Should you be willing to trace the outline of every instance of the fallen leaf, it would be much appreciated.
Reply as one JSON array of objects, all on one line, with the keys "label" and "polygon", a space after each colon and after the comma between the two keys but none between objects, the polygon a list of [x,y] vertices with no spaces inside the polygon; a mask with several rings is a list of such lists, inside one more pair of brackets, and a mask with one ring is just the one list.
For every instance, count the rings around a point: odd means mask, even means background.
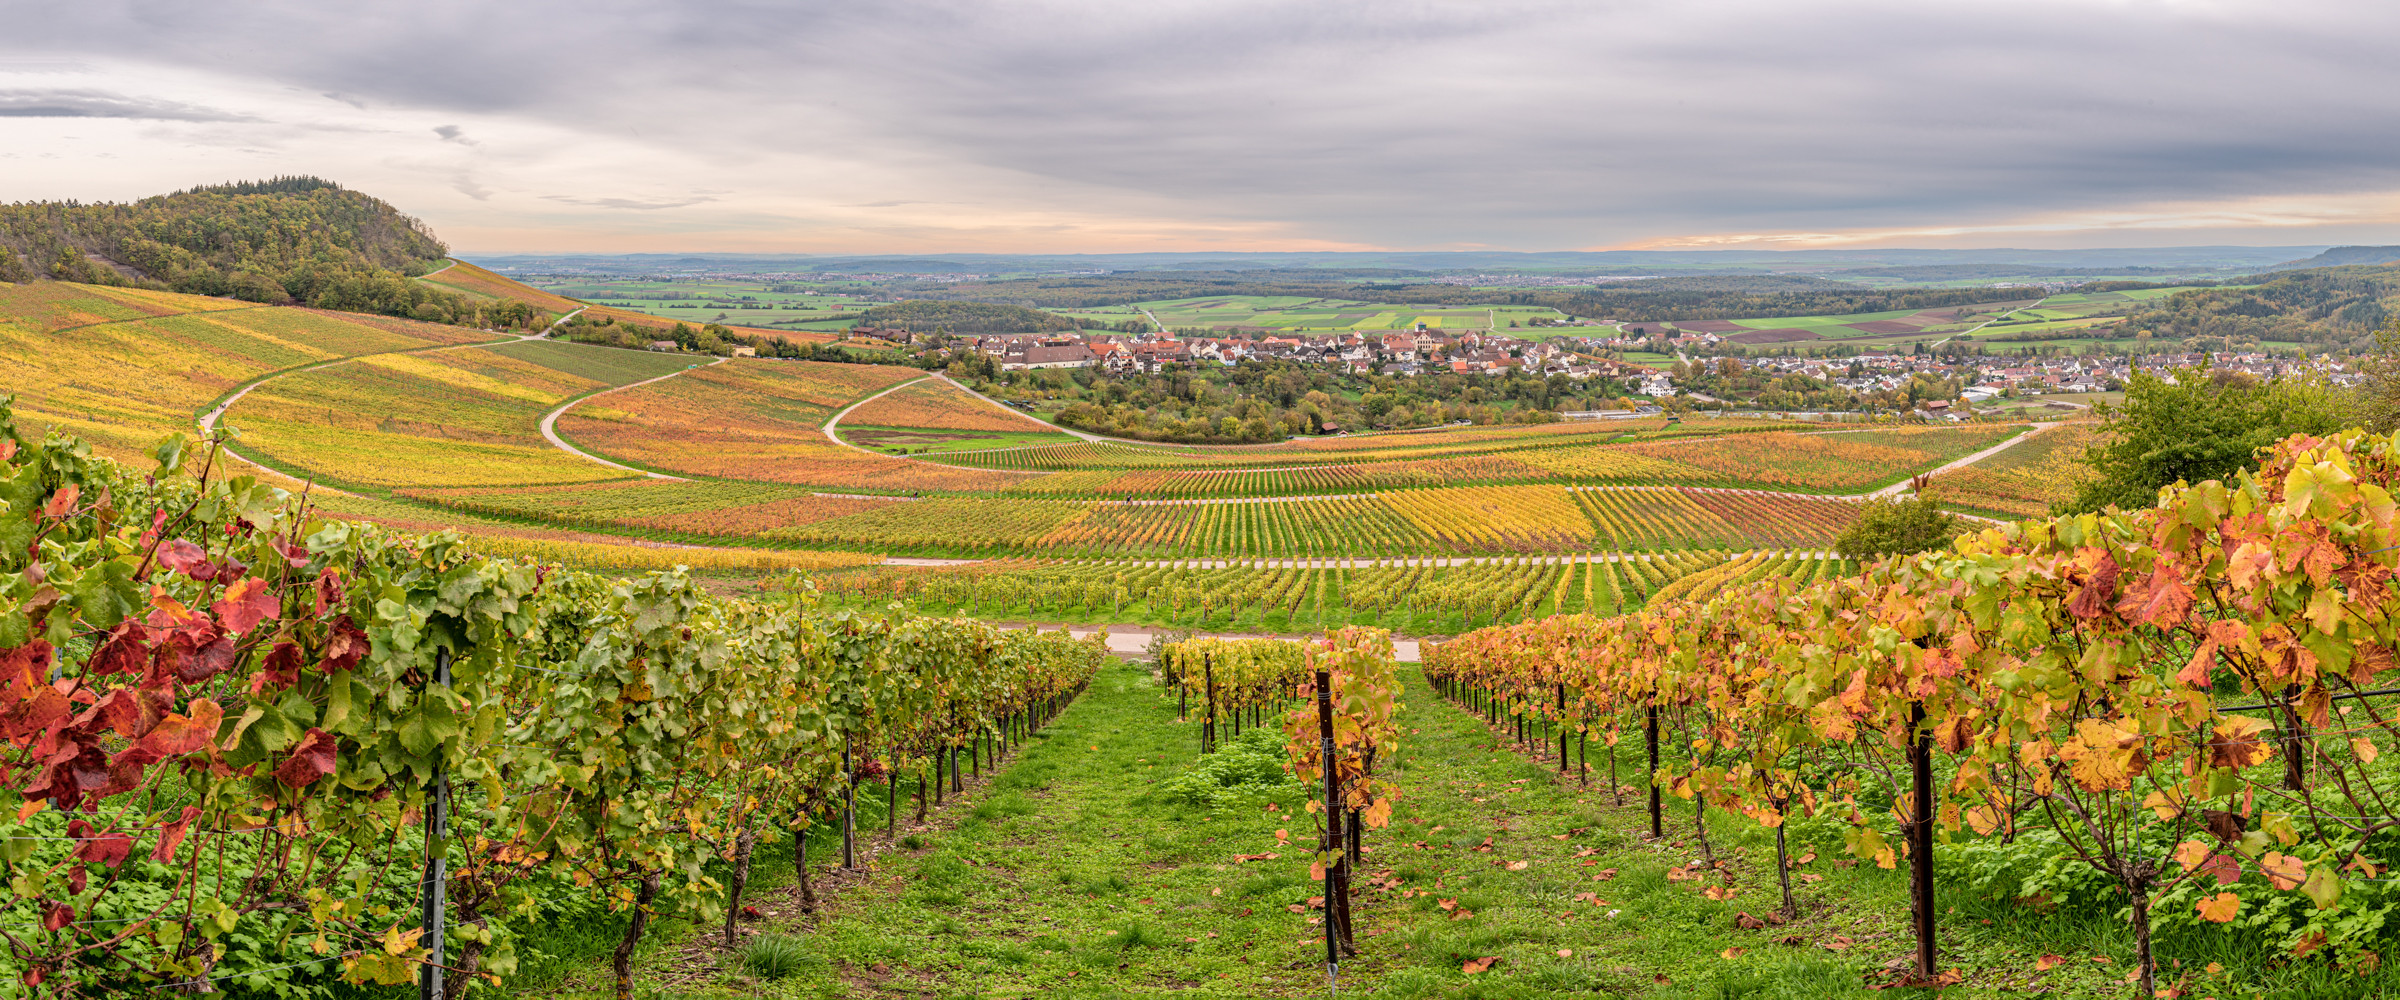
[{"label": "fallen leaf", "polygon": [[1730,960],[1737,958],[1746,952],[1745,948],[1737,946],[1727,948],[1720,952],[1720,956],[1725,959]]},{"label": "fallen leaf", "polygon": [[1440,899],[1437,904],[1439,908],[1445,911],[1451,911],[1456,909],[1459,901],[1453,897],[1448,899]]},{"label": "fallen leaf", "polygon": [[1490,956],[1485,958],[1469,959],[1463,964],[1462,971],[1466,974],[1479,974],[1487,970],[1498,961],[1498,956]]},{"label": "fallen leaf", "polygon": [[2046,954],[2037,959],[2035,967],[2036,971],[2047,971],[2065,962],[2065,957],[2054,954]]},{"label": "fallen leaf", "polygon": [[1758,930],[1767,927],[1766,922],[1745,912],[1737,913],[1736,924],[1738,928],[1746,930]]},{"label": "fallen leaf", "polygon": [[1522,871],[1529,867],[1529,861],[1519,860],[1510,863],[1505,867],[1510,871]]},{"label": "fallen leaf", "polygon": [[1471,918],[1474,912],[1463,908],[1456,911],[1451,918],[1454,921],[1459,921]]},{"label": "fallen leaf", "polygon": [[1557,956],[1563,959],[1572,957],[1573,953],[1572,949],[1561,949],[1556,952]]},{"label": "fallen leaf", "polygon": [[1851,939],[1842,935],[1835,935],[1820,943],[1825,949],[1835,951],[1843,951],[1851,947],[1853,943]]}]

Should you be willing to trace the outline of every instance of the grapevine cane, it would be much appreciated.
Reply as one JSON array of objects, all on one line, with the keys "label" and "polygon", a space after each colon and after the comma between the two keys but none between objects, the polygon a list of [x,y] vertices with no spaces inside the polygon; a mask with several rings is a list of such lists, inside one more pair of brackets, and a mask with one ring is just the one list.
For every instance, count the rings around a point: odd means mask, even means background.
[{"label": "grapevine cane", "polygon": [[[422,941],[428,951],[428,958],[421,970],[419,1000],[441,1000],[445,994],[443,965],[446,870],[446,846],[449,793],[445,755],[437,745],[435,753],[434,774],[427,788],[428,798],[424,819],[426,858],[423,880],[420,886]],[[445,646],[436,649],[434,683],[447,690],[451,682],[451,650]]]}]

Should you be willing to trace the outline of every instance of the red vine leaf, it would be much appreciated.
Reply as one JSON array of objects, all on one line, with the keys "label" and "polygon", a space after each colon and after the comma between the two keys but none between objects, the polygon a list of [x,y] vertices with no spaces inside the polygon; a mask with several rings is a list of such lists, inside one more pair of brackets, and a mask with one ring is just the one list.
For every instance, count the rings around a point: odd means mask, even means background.
[{"label": "red vine leaf", "polygon": [[2094,618],[2105,612],[2113,602],[2117,587],[2120,569],[2112,554],[2102,552],[2087,581],[2069,605],[2069,612],[2079,618]]},{"label": "red vine leaf", "polygon": [[328,673],[333,673],[353,669],[369,651],[370,642],[365,632],[358,628],[346,614],[336,621],[329,631],[323,656],[319,664],[320,669]]},{"label": "red vine leaf", "polygon": [[321,729],[312,728],[291,754],[275,771],[276,778],[287,785],[297,788],[306,786],[321,778],[333,774],[337,764],[337,738]]},{"label": "red vine leaf", "polygon": [[90,671],[96,675],[106,675],[139,673],[150,656],[149,644],[144,637],[144,628],[137,623],[129,620],[120,624],[93,654],[89,661]]},{"label": "red vine leaf", "polygon": [[150,855],[151,860],[163,863],[171,863],[177,850],[186,838],[190,826],[201,813],[199,807],[186,805],[179,819],[162,826],[159,843]]},{"label": "red vine leaf", "polygon": [[260,621],[275,617],[280,611],[280,599],[268,590],[266,581],[257,577],[245,577],[230,584],[213,606],[219,621],[230,632],[243,635],[255,628]]},{"label": "red vine leaf", "polygon": [[133,842],[129,835],[118,833],[100,833],[80,818],[69,823],[68,836],[82,840],[74,855],[80,861],[112,868],[122,864],[130,854]]},{"label": "red vine leaf", "polygon": [[222,709],[211,699],[195,699],[187,707],[188,714],[170,714],[139,740],[137,745],[163,759],[194,752],[213,743],[222,721]]},{"label": "red vine leaf", "polygon": [[297,683],[303,660],[298,646],[294,643],[287,641],[277,643],[264,659],[259,670],[252,675],[249,691],[254,696],[268,690],[283,690]]},{"label": "red vine leaf", "polygon": [[169,569],[203,581],[215,578],[216,566],[207,559],[205,550],[200,546],[185,539],[174,539],[161,543],[156,551],[158,562]]},{"label": "red vine leaf", "polygon": [[232,668],[237,650],[233,639],[220,636],[180,658],[175,667],[175,676],[186,683],[197,684]]}]

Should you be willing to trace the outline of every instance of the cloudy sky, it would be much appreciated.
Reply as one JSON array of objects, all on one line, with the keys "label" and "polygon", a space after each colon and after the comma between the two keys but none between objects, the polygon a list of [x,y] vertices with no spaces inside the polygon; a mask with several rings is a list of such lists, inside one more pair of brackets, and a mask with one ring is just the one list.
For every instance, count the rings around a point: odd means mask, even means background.
[{"label": "cloudy sky", "polygon": [[647,0],[628,2],[78,0],[11,4],[0,40],[0,200],[125,199],[220,180],[311,172],[392,200],[466,251],[752,251],[853,252],[1888,246],[2119,246],[2400,242],[2400,5],[2349,0],[1840,0],[1512,0],[1015,2]]}]

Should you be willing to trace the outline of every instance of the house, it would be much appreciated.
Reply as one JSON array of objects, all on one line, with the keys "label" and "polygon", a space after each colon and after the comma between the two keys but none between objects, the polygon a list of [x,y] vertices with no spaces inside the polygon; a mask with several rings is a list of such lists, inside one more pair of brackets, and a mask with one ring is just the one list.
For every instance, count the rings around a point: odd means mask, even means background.
[{"label": "house", "polygon": [[1078,343],[1062,346],[1036,346],[1014,349],[1003,355],[1001,369],[1006,370],[1019,370],[1057,368],[1081,368],[1093,365],[1098,357],[1088,348]]},{"label": "house", "polygon": [[745,346],[732,348],[732,356],[753,358],[757,356],[756,348]]},{"label": "house", "polygon": [[672,340],[657,340],[649,342],[646,349],[653,351],[672,352],[678,350],[678,344]]}]

